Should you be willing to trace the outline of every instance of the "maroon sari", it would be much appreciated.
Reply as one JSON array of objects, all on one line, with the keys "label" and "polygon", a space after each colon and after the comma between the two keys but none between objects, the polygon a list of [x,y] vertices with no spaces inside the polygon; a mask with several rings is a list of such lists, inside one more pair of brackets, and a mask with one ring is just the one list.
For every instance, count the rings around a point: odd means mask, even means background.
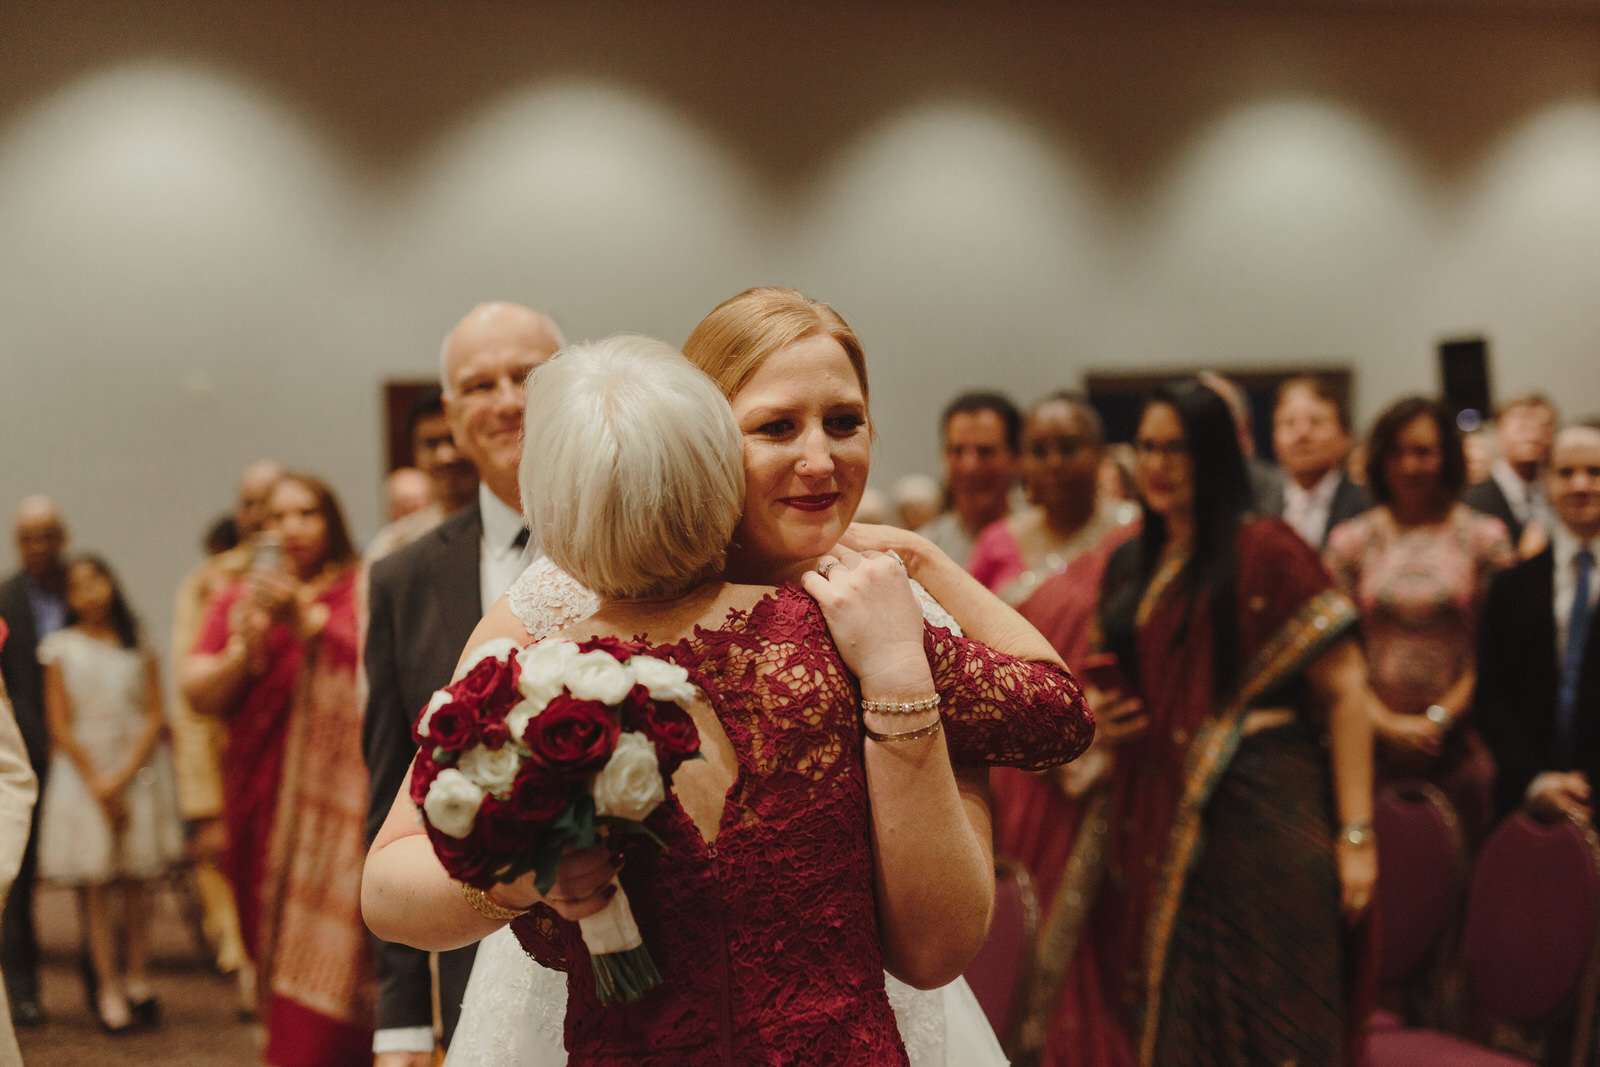
[{"label": "maroon sari", "polygon": [[[1302,712],[1294,723],[1245,738],[1241,727],[1252,707],[1305,705],[1298,676],[1356,620],[1352,604],[1334,590],[1315,555],[1283,522],[1249,522],[1237,536],[1240,682],[1227,700],[1214,693],[1210,617],[1183,592],[1174,567],[1157,574],[1139,609],[1137,644],[1142,670],[1136,684],[1150,722],[1147,731],[1120,749],[1108,784],[1077,803],[1059,823],[1070,831],[1052,858],[1059,862],[1046,908],[1038,994],[1030,1033],[1045,1039],[1044,1062],[1084,1064],[1279,1062],[1349,1062],[1360,1043],[1342,1033],[1353,1014],[1345,1007],[1351,974],[1339,925],[1331,779],[1317,724]],[[1086,561],[1038,592],[1027,610],[1068,637],[1088,633],[1097,597],[1069,584],[1093,576]],[[997,824],[1003,849],[1014,820],[997,786]],[[1276,880],[1286,866],[1304,883],[1304,891],[1282,892]],[[1238,919],[1250,935],[1220,938],[1217,929]],[[1262,996],[1271,998],[1270,1010],[1256,1010]],[[1066,610],[1052,616],[1049,597]]]},{"label": "maroon sari", "polygon": [[[359,905],[360,877],[365,854],[366,772],[360,749],[361,706],[356,691],[357,635],[354,567],[333,580],[315,599],[328,610],[327,622],[316,636],[303,642],[289,628],[276,624],[268,634],[268,668],[243,694],[229,713],[223,766],[224,816],[230,837],[222,868],[234,887],[242,935],[258,974],[262,1016],[267,1028],[266,1062],[287,1067],[326,1067],[370,1060],[375,990],[372,962]],[[245,590],[241,582],[219,593],[209,605],[194,650],[205,655],[221,651],[229,640],[228,612]]]}]

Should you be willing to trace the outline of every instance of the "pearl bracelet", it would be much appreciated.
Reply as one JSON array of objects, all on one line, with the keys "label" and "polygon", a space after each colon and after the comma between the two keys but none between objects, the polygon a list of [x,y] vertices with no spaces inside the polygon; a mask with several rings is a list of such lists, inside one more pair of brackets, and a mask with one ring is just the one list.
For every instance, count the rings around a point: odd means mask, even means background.
[{"label": "pearl bracelet", "polygon": [[861,700],[861,708],[864,713],[872,713],[896,715],[906,715],[937,710],[940,704],[940,696],[936,693],[930,696],[907,702]]},{"label": "pearl bracelet", "polygon": [[891,743],[914,740],[935,735],[942,729],[942,719],[935,719],[933,722],[923,727],[907,731],[892,733],[879,733],[868,727],[862,726],[867,739],[880,743]]},{"label": "pearl bracelet", "polygon": [[489,919],[503,922],[513,920],[526,914],[529,909],[518,910],[503,907],[490,899],[484,890],[463,882],[457,882],[462,896],[474,910]]}]

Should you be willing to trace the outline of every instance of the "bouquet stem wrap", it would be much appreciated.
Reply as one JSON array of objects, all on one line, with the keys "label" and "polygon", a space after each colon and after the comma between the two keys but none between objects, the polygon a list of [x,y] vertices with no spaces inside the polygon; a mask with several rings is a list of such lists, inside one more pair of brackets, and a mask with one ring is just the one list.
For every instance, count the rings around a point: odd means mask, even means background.
[{"label": "bouquet stem wrap", "polygon": [[604,1004],[635,1002],[650,990],[662,984],[662,979],[643,941],[625,892],[617,880],[610,883],[617,890],[603,911],[579,920],[580,931],[590,954],[595,975],[598,999]]}]

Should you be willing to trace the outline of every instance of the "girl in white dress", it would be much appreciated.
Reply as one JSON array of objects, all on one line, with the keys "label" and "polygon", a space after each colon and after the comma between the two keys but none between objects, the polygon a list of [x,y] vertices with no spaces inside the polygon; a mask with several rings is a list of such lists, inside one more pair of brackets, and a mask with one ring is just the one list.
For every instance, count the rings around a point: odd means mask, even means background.
[{"label": "girl in white dress", "polygon": [[[97,1010],[103,1027],[114,1034],[155,1020],[157,1009],[148,974],[145,929],[146,881],[163,873],[181,854],[182,838],[170,758],[163,743],[162,700],[154,654],[140,643],[134,619],[108,566],[96,557],[81,557],[69,563],[66,586],[67,626],[42,640],[37,653],[44,668],[46,714],[52,742],[52,758],[41,810],[39,867],[42,878],[79,887],[91,959],[98,985]],[[118,945],[112,908],[121,904],[122,943]]]}]

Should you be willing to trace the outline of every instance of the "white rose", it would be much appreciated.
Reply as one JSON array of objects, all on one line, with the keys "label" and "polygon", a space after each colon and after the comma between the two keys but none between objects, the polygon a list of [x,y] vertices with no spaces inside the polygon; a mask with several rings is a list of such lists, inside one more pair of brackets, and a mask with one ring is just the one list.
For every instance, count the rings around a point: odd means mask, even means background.
[{"label": "white rose", "polygon": [[635,683],[634,673],[607,652],[593,651],[575,656],[567,663],[564,676],[566,686],[574,698],[582,700],[594,700],[609,705],[618,704],[629,692]]},{"label": "white rose", "polygon": [[479,646],[468,653],[455,672],[452,680],[458,680],[465,676],[470,670],[485,659],[505,659],[518,651],[519,647],[516,642],[508,638],[495,638]]},{"label": "white rose", "polygon": [[518,687],[527,701],[532,703],[535,711],[540,710],[561,691],[567,663],[578,655],[577,644],[566,639],[553,639],[540,642],[525,649],[517,656],[520,667]]},{"label": "white rose", "polygon": [[437,710],[453,700],[453,695],[444,690],[436,690],[417,723],[417,734],[423,738],[429,738],[429,728],[433,714]]},{"label": "white rose", "polygon": [[592,783],[596,815],[643,821],[665,798],[665,790],[654,745],[642,733],[625,732],[620,735],[613,755]]},{"label": "white rose", "polygon": [[474,783],[490,793],[503,794],[508,791],[521,765],[521,757],[510,744],[491,749],[479,744],[464,752],[457,763],[458,770]]},{"label": "white rose", "polygon": [[456,838],[464,838],[472,831],[476,815],[486,793],[456,768],[448,768],[441,771],[430,786],[423,807],[429,823],[441,832]]},{"label": "white rose", "polygon": [[505,724],[515,742],[519,744],[524,744],[523,735],[532,719],[538,715],[543,709],[544,704],[525,700],[515,705],[506,715]]},{"label": "white rose", "polygon": [[637,683],[646,687],[652,699],[675,702],[685,707],[695,701],[696,689],[689,679],[688,671],[679,665],[655,658],[637,655],[630,658],[628,666],[633,670]]}]

